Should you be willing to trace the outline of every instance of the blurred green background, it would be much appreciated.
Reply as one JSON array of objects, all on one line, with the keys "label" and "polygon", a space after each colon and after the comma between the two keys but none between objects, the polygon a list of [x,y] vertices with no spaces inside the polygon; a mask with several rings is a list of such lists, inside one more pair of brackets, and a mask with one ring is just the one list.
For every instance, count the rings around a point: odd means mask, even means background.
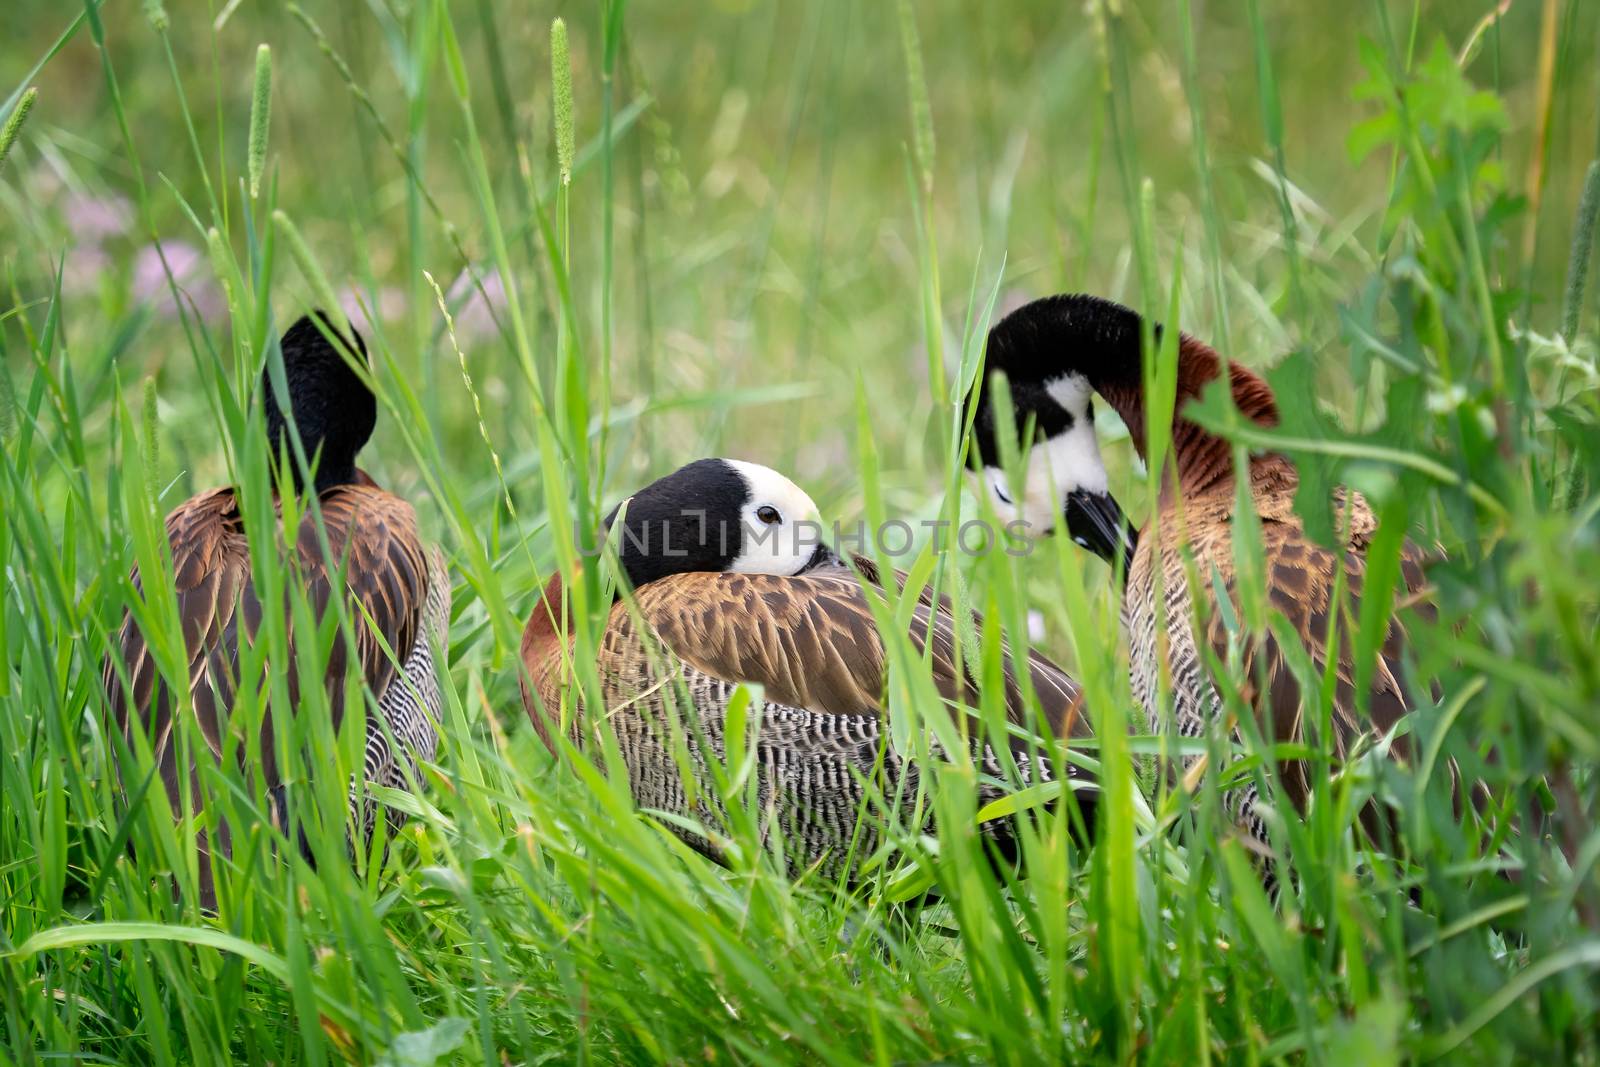
[{"label": "blurred green background", "polygon": [[[631,8],[612,93],[617,115],[614,322],[615,399],[624,406],[781,386],[806,390],[805,399],[692,406],[632,424],[612,471],[617,492],[676,461],[719,450],[788,469],[829,510],[857,514],[843,432],[856,373],[878,407],[887,478],[901,509],[914,510],[934,486],[924,474],[928,421],[904,67],[893,6],[820,3]],[[467,469],[483,458],[454,356],[422,269],[462,294],[464,263],[441,221],[450,219],[469,258],[488,258],[445,71],[405,40],[428,4],[302,4],[367,96],[358,101],[290,4],[253,3],[170,6],[171,32],[157,38],[137,3],[108,4],[102,16],[152,212],[143,219],[96,47],[80,32],[36,77],[41,100],[0,186],[0,244],[7,284],[24,300],[40,300],[63,259],[70,342],[82,358],[123,329],[122,382],[158,374],[165,422],[184,461],[178,497],[221,476],[187,392],[169,314],[138,315],[140,293],[168,300],[146,276],[152,232],[194,261],[199,327],[226,332],[202,236],[178,200],[205,205],[208,186],[238,205],[256,44],[272,45],[275,71],[270,158],[280,206],[297,221],[335,285],[359,290],[376,312],[397,360],[423,383],[435,430]],[[1083,5],[935,3],[916,5],[937,142],[933,213],[947,322],[958,331],[971,283],[985,291],[1004,262],[1003,302],[1082,288],[1136,303],[1125,198],[1108,133],[1096,24]],[[1126,22],[1137,175],[1151,179],[1160,258],[1188,257],[1185,326],[1249,363],[1270,361],[1293,344],[1336,345],[1336,318],[1284,324],[1286,273],[1251,36],[1243,5],[1195,2],[1196,100],[1205,123],[1227,273],[1230,337],[1218,337],[1200,263],[1200,188],[1176,3],[1130,3]],[[1310,284],[1329,306],[1373,268],[1368,252],[1391,176],[1383,153],[1353,163],[1345,138],[1373,109],[1354,98],[1362,41],[1388,30],[1404,42],[1413,4],[1271,4],[1263,11]],[[454,7],[479,123],[508,231],[533,223],[520,214],[519,145],[538,189],[553,181],[548,24],[558,14],[570,22],[579,146],[600,134],[599,13],[588,6],[461,3]],[[1532,328],[1553,331],[1572,213],[1596,129],[1595,5],[1563,4],[1542,194],[1533,273]],[[1535,145],[1541,4],[1523,0],[1483,36],[1469,76],[1503,93],[1513,121],[1502,152],[1510,184],[1524,186]],[[468,303],[463,341],[492,438],[510,462],[533,451],[515,365],[481,295]],[[572,200],[574,294],[590,353],[598,351],[601,179],[594,165],[577,175]],[[0,86],[16,87],[68,23],[73,6],[24,0],[11,4]],[[1489,4],[1421,2],[1416,47],[1464,46]],[[549,340],[551,284],[529,261],[515,284]],[[284,322],[304,301],[292,272],[280,272],[275,313]],[[366,109],[370,102],[439,210],[412,183]],[[403,487],[405,468],[388,469],[383,425],[368,460]],[[197,143],[192,145],[171,79],[182,78]]]},{"label": "blurred green background", "polygon": [[[789,882],[756,842],[735,872],[688,857],[616,787],[550,758],[530,735],[515,690],[516,629],[556,559],[546,509],[578,498],[604,444],[607,502],[692,458],[717,453],[782,468],[846,524],[862,516],[876,471],[890,516],[914,520],[945,508],[942,475],[955,456],[929,380],[928,336],[954,368],[971,318],[1048,293],[1081,288],[1158,313],[1141,282],[1134,221],[1147,208],[1154,292],[1181,276],[1181,324],[1245,363],[1310,375],[1314,411],[1284,410],[1296,432],[1372,429],[1395,382],[1421,414],[1385,431],[1386,459],[1336,469],[1452,558],[1438,567],[1441,624],[1416,631],[1419,668],[1447,697],[1416,720],[1449,736],[1445,760],[1499,754],[1496,783],[1520,813],[1545,802],[1551,767],[1578,768],[1566,823],[1597,856],[1593,641],[1600,604],[1593,284],[1571,337],[1558,341],[1574,214],[1600,131],[1600,5],[1589,0],[1225,3],[1215,0],[911,5],[936,137],[930,193],[922,193],[899,10],[889,3],[631,5],[604,83],[602,6],[501,2],[107,2],[90,19],[72,2],[5,0],[0,100],[36,85],[38,101],[0,173],[0,437],[7,444],[0,564],[9,581],[0,630],[0,1042],[136,1062],[223,1060],[401,1062],[402,1037],[492,1059],[860,1062],[1243,1059],[1376,1063],[1430,1055],[1593,1061],[1600,940],[1571,907],[1582,881],[1545,840],[1524,883],[1495,876],[1441,775],[1387,801],[1405,814],[1413,857],[1375,862],[1351,843],[1347,812],[1325,803],[1299,830],[1299,896],[1274,906],[1224,869],[1237,860],[1209,794],[1159,829],[1144,810],[1086,860],[1054,825],[1037,879],[1001,886],[977,848],[900,843],[948,893],[926,913]],[[457,579],[445,741],[426,804],[382,863],[351,873],[271,863],[235,878],[236,906],[216,919],[172,900],[165,869],[126,853],[167,816],[149,804],[128,819],[109,764],[99,674],[105,631],[121,619],[137,524],[237,471],[244,425],[225,426],[219,397],[252,396],[262,348],[314,299],[266,204],[291,218],[374,352],[382,414],[363,462],[447,548]],[[1104,568],[1070,556],[1024,568],[962,560],[1014,635],[1039,608],[1045,649],[1130,707],[1116,596]],[[552,127],[550,19],[570,27],[579,162],[562,216]],[[268,189],[243,193],[256,48],[272,47]],[[539,461],[540,430],[526,354],[555,410],[593,421],[553,433],[578,463],[559,477]],[[1137,522],[1147,509],[1147,483],[1101,414],[1114,489]],[[1414,144],[1351,152],[1406,106],[1433,123]],[[571,314],[561,302],[545,225],[570,242]],[[1491,153],[1469,176],[1449,169],[1465,136]],[[453,32],[471,95],[463,112],[445,45]],[[279,962],[282,974],[214,938],[223,928]],[[261,240],[278,235],[269,285],[254,286]],[[1385,68],[1404,92],[1369,99],[1360,86]],[[1505,108],[1473,110],[1456,68]],[[1460,182],[1419,197],[1418,166]],[[1490,382],[1488,353],[1504,351],[1512,380]],[[610,106],[613,152],[596,151]]]}]

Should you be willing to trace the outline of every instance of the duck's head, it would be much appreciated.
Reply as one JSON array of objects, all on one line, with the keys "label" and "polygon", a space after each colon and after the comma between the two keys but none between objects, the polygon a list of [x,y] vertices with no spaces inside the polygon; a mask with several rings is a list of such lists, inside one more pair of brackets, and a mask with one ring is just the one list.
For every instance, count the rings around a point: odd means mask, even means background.
[{"label": "duck's head", "polygon": [[[975,388],[979,390],[970,463],[980,484],[980,491],[989,498],[1002,522],[1021,521],[1032,537],[1053,533],[1063,517],[1068,534],[1076,543],[1114,564],[1119,554],[1131,560],[1136,534],[1108,488],[1108,479],[1094,427],[1093,386],[1076,361],[1039,319],[1036,302],[1005,317],[988,335],[985,376]],[[1031,424],[1033,434],[1024,467],[1025,485],[1012,485],[1001,461],[1000,434],[1020,434]],[[993,378],[1003,373],[1011,393],[1009,411],[1000,408]]]},{"label": "duck's head", "polygon": [[[342,334],[328,314],[318,309],[294,323],[280,341],[290,411],[309,462],[315,469],[315,488],[319,490],[356,481],[355,458],[374,430],[377,404],[373,393],[351,365],[351,359],[367,365],[367,350],[359,333],[352,328]],[[263,369],[261,384],[269,446],[274,463],[288,446],[288,421],[270,380],[269,369]],[[299,465],[291,460],[290,467],[296,492],[303,488]],[[330,338],[337,338],[343,354]]]},{"label": "duck's head", "polygon": [[737,460],[714,458],[693,461],[632,495],[605,518],[608,531],[621,515],[623,529],[617,533],[619,558],[634,588],[673,574],[693,572],[736,572],[793,576],[839,561],[822,540],[818,509],[809,496],[786,477],[767,467]]}]

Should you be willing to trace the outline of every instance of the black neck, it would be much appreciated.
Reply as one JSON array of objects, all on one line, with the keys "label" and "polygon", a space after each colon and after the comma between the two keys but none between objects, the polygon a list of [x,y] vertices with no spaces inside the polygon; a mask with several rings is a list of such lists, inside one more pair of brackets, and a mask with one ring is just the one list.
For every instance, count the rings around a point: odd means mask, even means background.
[{"label": "black neck", "polygon": [[[291,446],[290,423],[296,429],[308,463],[315,468],[314,487],[317,492],[358,481],[355,458],[370,436],[376,421],[376,399],[349,360],[366,361],[366,349],[358,333],[351,329],[349,336],[338,334],[327,315],[319,311],[300,319],[286,332],[280,344],[288,403],[287,416],[265,369],[262,378],[267,435],[274,465],[287,452],[289,471],[296,494],[304,490],[304,476]],[[348,351],[347,357],[331,338]]]},{"label": "black neck", "polygon": [[[1142,392],[1142,336],[1145,320],[1135,311],[1117,303],[1085,294],[1063,294],[1038,299],[1007,316],[990,331],[987,344],[986,368],[989,372],[1003,370],[1013,383],[1042,383],[1070,375],[1082,376],[1094,390],[1111,401],[1112,395],[1129,390]],[[1152,338],[1158,343],[1163,331],[1159,323],[1151,323]]]},{"label": "black neck", "polygon": [[[1079,375],[1121,417],[1141,458],[1147,460],[1143,363],[1145,320],[1136,312],[1114,302],[1083,294],[1044,297],[1016,311],[994,327],[988,339],[987,369],[1006,372],[1015,396],[1066,375]],[[1272,391],[1264,380],[1239,364],[1223,361],[1211,347],[1185,334],[1180,334],[1172,437],[1173,452],[1185,481],[1212,479],[1232,468],[1226,443],[1182,415],[1186,402],[1199,396],[1207,384],[1226,372],[1230,379],[1234,401],[1245,416],[1262,425],[1276,425],[1277,417]],[[1152,345],[1160,343],[1164,328],[1158,323],[1148,325]]]},{"label": "black neck", "polygon": [[[721,572],[742,552],[743,529],[740,515],[749,489],[732,467],[721,459],[702,459],[691,463],[637,492],[625,502],[624,528],[619,532],[618,555],[630,582],[636,588],[673,574],[693,572]],[[609,531],[624,508],[621,504],[605,518],[604,527]]]}]

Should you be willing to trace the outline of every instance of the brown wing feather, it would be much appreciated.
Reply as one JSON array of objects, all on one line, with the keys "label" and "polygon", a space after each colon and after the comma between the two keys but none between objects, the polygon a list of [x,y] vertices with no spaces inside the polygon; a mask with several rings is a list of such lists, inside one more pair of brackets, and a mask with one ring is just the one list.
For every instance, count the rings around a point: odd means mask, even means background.
[{"label": "brown wing feather", "polygon": [[[1391,620],[1373,677],[1364,718],[1358,713],[1351,636],[1358,620],[1366,569],[1365,551],[1371,535],[1371,514],[1359,500],[1350,542],[1344,557],[1345,587],[1335,663],[1335,687],[1331,718],[1333,751],[1342,757],[1363,733],[1388,733],[1410,710],[1403,669],[1404,630],[1399,619]],[[1303,645],[1319,678],[1325,673],[1332,653],[1328,641],[1338,559],[1333,552],[1307,539],[1299,522],[1286,513],[1281,519],[1263,515],[1262,532],[1267,596],[1271,609],[1282,614]],[[1245,695],[1259,710],[1277,740],[1304,740],[1306,708],[1299,685],[1276,634],[1270,632],[1243,651]],[[1407,594],[1416,595],[1425,588],[1423,552],[1407,540],[1402,549],[1401,572]],[[1295,804],[1303,804],[1311,792],[1307,766],[1297,763],[1285,767],[1284,783]],[[1229,634],[1215,611],[1208,622],[1207,640],[1219,658],[1225,658]],[[1222,567],[1229,596],[1237,602],[1237,591],[1230,560]],[[1391,753],[1402,761],[1410,756],[1406,737],[1397,738]]]},{"label": "brown wing feather", "polygon": [[[297,530],[294,560],[314,613],[320,617],[331,602],[333,580],[341,566],[354,614],[355,664],[374,693],[381,694],[416,643],[427,589],[427,563],[411,506],[366,481],[325,491],[319,499],[330,552],[324,554],[313,519],[308,515]],[[248,547],[233,490],[217,489],[191,499],[170,514],[165,525],[173,557],[175,592],[189,661],[188,682],[196,720],[214,756],[222,753],[222,734],[238,680],[240,636],[252,640],[261,620],[261,606],[251,582]],[[124,732],[138,727],[147,730],[167,793],[176,807],[181,779],[172,737],[177,700],[160,673],[135,620],[129,614],[119,631],[117,651],[127,667],[130,685],[124,688],[109,658],[103,673],[115,720]],[[346,674],[351,664],[345,641],[338,640],[330,653],[326,680],[335,726],[342,717]],[[278,781],[269,719],[262,738],[263,774],[270,785]],[[298,703],[298,672],[286,671],[292,705]],[[374,626],[395,653],[392,660],[374,633]],[[142,592],[143,580],[136,567],[131,579]],[[372,616],[371,626],[356,605]]]},{"label": "brown wing feather", "polygon": [[[214,756],[222,754],[217,703],[230,700],[237,675],[236,611],[241,592],[249,579],[249,557],[232,489],[218,489],[194,497],[168,515],[165,526],[173,557],[174,588],[187,654],[187,686],[193,698],[196,719]],[[124,617],[116,647],[130,679],[127,688],[120,684],[113,660],[108,656],[102,671],[115,722],[125,734],[138,724],[147,730],[163,784],[176,807],[181,784],[176,749],[172,739],[177,701],[168,681],[162,677],[144,637],[131,613]],[[144,581],[136,566],[131,576],[134,589],[144,594]]]},{"label": "brown wing feather", "polygon": [[[638,611],[665,647],[691,667],[724,681],[762,684],[769,699],[788,706],[836,714],[860,714],[881,709],[884,653],[865,603],[847,578],[806,576],[791,578],[741,574],[689,573],[654,581],[637,592]],[[612,630],[625,633],[632,626],[627,604],[619,604],[612,614]]]},{"label": "brown wing feather", "polygon": [[[640,614],[670,652],[697,670],[723,681],[761,683],[770,700],[793,707],[839,715],[882,712],[885,689],[885,654],[873,616],[855,575],[838,570],[790,577],[749,574],[685,574],[650,583],[636,595]],[[934,608],[924,595],[914,611],[909,637],[930,659],[933,680],[944,699],[976,705],[978,697],[974,682],[956,671],[956,629],[947,603]],[[1065,734],[1082,730],[1078,688],[1062,670],[1035,654],[1029,659],[1030,678],[1052,729]],[[1007,709],[1014,722],[1024,720],[1026,707],[1008,650],[1005,671]],[[620,604],[612,615],[612,628],[625,626],[626,606]]]},{"label": "brown wing feather", "polygon": [[[660,579],[635,592],[638,614],[664,648],[696,672],[728,682],[761,684],[771,702],[827,714],[876,714],[884,710],[884,648],[857,576],[842,567],[796,577],[698,572]],[[558,575],[545,587],[528,620],[521,643],[523,703],[537,731],[548,742],[562,687],[562,582]],[[944,699],[978,703],[974,681],[957,682],[954,627],[947,600],[935,610],[925,589],[914,612],[910,636],[920,651],[928,647],[934,681]],[[1060,736],[1086,736],[1090,726],[1081,711],[1081,692],[1065,671],[1033,652],[1028,661],[1029,677],[1050,727]],[[612,610],[598,656],[602,677],[643,679],[655,676],[649,645],[636,634],[633,613],[620,601]],[[1007,708],[1015,722],[1024,719],[1025,705],[1008,649],[1005,667]],[[878,581],[877,571],[867,561],[857,560],[866,581]]]},{"label": "brown wing feather", "polygon": [[[315,614],[326,612],[339,568],[343,567],[343,583],[352,601],[372,617],[370,623],[360,612],[351,617],[358,672],[375,694],[382,694],[418,640],[428,585],[427,552],[422,542],[411,505],[379,488],[347,485],[324,493],[320,502],[330,552],[324,555],[315,524],[309,516],[299,526],[295,553]],[[326,678],[335,716],[343,713],[343,681],[349,666],[346,642],[336,642],[330,656]],[[383,648],[386,641],[394,657]]]}]

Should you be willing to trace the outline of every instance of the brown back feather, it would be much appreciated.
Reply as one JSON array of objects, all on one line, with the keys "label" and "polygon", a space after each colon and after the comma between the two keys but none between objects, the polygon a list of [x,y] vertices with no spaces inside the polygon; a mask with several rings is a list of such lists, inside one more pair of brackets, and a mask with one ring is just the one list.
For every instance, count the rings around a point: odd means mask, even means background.
[{"label": "brown back feather", "polygon": [[[863,590],[854,574],[842,567],[793,577],[698,572],[676,575],[646,584],[634,594],[638,613],[662,648],[696,671],[727,682],[760,684],[772,702],[822,713],[854,715],[882,713],[886,694],[885,651]],[[525,628],[522,648],[526,677],[523,687],[524,703],[540,735],[548,739],[548,727],[533,695],[548,708],[560,699],[560,641],[547,604],[560,581],[554,578]],[[955,628],[948,601],[934,608],[925,591],[914,612],[909,636],[921,652],[928,649],[935,683],[945,700],[977,704],[977,689],[971,678],[959,678],[955,666]],[[1066,673],[1036,653],[1028,661],[1030,679],[1052,730],[1062,736],[1081,735],[1087,728],[1078,688]],[[654,673],[650,641],[638,635],[630,607],[621,601],[613,609],[599,655],[602,676],[636,677]],[[1007,710],[1013,721],[1022,722],[1027,710],[1008,651],[1005,670]]]},{"label": "brown back feather", "polygon": [[[1412,709],[1404,665],[1405,632],[1399,618],[1390,621],[1362,716],[1354,687],[1352,632],[1357,623],[1366,574],[1366,553],[1377,520],[1360,494],[1340,490],[1340,505],[1349,508],[1350,537],[1342,554],[1310,541],[1293,509],[1293,468],[1284,462],[1254,473],[1255,501],[1261,521],[1266,591],[1270,609],[1288,622],[1319,678],[1334,662],[1331,751],[1342,757],[1362,735],[1387,733]],[[1186,581],[1177,547],[1181,536],[1193,552],[1208,598],[1213,594],[1208,578],[1215,572],[1237,611],[1238,589],[1232,542],[1233,487],[1230,480],[1183,499],[1186,529],[1180,529],[1177,513],[1169,508],[1162,522],[1164,584]],[[1255,708],[1263,731],[1278,741],[1307,741],[1308,703],[1276,633],[1269,631],[1243,649],[1244,696]],[[1406,592],[1414,597],[1426,591],[1425,552],[1407,540],[1402,547],[1401,573]],[[1283,764],[1283,784],[1292,802],[1301,807],[1312,793],[1308,764],[1293,762]],[[1213,606],[1202,639],[1225,662],[1231,634]],[[1338,624],[1339,648],[1329,647],[1329,627],[1333,617],[1336,572],[1342,557],[1346,581]],[[1130,587],[1129,597],[1141,597],[1152,578],[1147,559],[1135,576],[1142,588]],[[1410,744],[1401,736],[1390,750],[1395,758],[1409,760]],[[1375,831],[1376,812],[1365,812],[1362,819]],[[1172,620],[1171,625],[1186,625],[1188,620]]]},{"label": "brown back feather", "polygon": [[[301,580],[314,615],[320,619],[330,605],[337,571],[342,564],[355,639],[354,663],[346,641],[337,638],[329,655],[325,680],[335,728],[343,717],[346,675],[353,665],[374,694],[382,694],[417,641],[427,592],[427,558],[410,504],[379,489],[363,472],[358,483],[327,489],[319,499],[331,555],[323,553],[313,518],[308,513],[297,531],[290,565]],[[187,678],[195,719],[214,757],[219,757],[239,678],[241,641],[253,642],[263,611],[251,579],[249,551],[234,490],[223,488],[200,494],[173,511],[165,521],[174,564],[174,589],[190,664]],[[130,685],[124,688],[109,656],[102,672],[116,724],[125,732],[138,727],[148,732],[168,796],[177,807],[182,772],[190,774],[195,797],[200,796],[194,767],[180,768],[173,736],[178,699],[162,676],[132,615],[126,616],[118,636],[118,652],[129,673]],[[279,782],[270,715],[262,726],[262,773],[270,786]],[[299,673],[284,665],[291,706],[298,707]],[[143,592],[144,581],[136,567],[131,580]],[[395,655],[392,660],[376,635],[381,633]],[[290,659],[295,641],[291,622]]]}]

